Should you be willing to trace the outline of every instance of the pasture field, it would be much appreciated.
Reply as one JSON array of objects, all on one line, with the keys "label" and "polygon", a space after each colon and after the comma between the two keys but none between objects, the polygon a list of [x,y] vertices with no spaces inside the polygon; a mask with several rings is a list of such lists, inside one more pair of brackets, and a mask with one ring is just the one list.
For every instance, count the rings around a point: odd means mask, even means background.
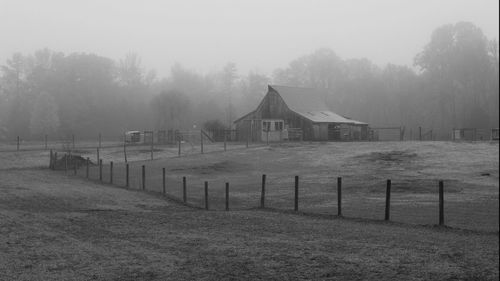
[{"label": "pasture field", "polygon": [[[175,157],[176,147],[163,147],[157,152],[174,156],[145,161],[149,152],[138,150],[130,154],[131,185],[129,189],[116,187],[124,185],[123,165],[119,147],[102,152],[105,162],[114,161],[114,185],[97,182],[97,169],[94,165],[90,171],[91,180],[85,180],[85,168],[79,168],[77,177],[69,172],[48,170],[48,151],[2,152],[0,160],[0,280],[499,280],[498,194],[498,143],[405,142],[400,143],[325,143],[286,144],[236,149],[221,153],[219,145],[209,153]],[[203,181],[209,181],[211,211],[187,207],[161,196],[161,168],[167,169],[167,194],[181,197],[181,176],[188,178],[188,201],[192,204],[203,206]],[[437,227],[437,179],[445,179],[445,223],[452,227]],[[383,222],[385,181],[388,177],[393,180],[391,224]],[[344,219],[336,218],[336,176],[342,176],[344,181]],[[272,210],[258,210],[261,173],[268,176],[266,203]],[[289,212],[293,207],[293,178],[296,174],[300,176],[300,210],[306,214]],[[223,212],[223,184],[230,181],[231,212]],[[140,191],[140,166],[145,164],[147,173],[146,192]],[[79,153],[85,157],[95,157],[95,151],[82,149]],[[105,166],[103,182],[109,181],[109,166]]]},{"label": "pasture field", "polygon": [[[438,220],[438,180],[444,180],[445,190],[445,222],[448,226],[466,229],[499,232],[499,170],[498,143],[411,142],[327,143],[282,144],[234,149],[225,152],[214,149],[212,153],[193,153],[184,157],[175,157],[174,148],[159,150],[157,154],[166,156],[152,161],[129,161],[130,177],[130,189],[142,189],[141,165],[146,166],[146,190],[162,192],[162,168],[166,168],[166,193],[177,198],[182,198],[182,176],[187,178],[188,203],[204,207],[204,182],[208,181],[210,209],[224,210],[225,182],[230,183],[230,208],[238,210],[255,208],[260,205],[261,175],[266,173],[266,207],[281,210],[292,210],[294,205],[294,176],[299,175],[299,210],[308,213],[330,215],[337,215],[337,200],[336,187],[337,177],[343,177],[343,215],[347,217],[370,219],[384,219],[386,179],[392,180],[391,208],[391,221],[416,224],[436,224]],[[125,186],[125,166],[120,150],[104,152],[103,182],[110,182],[108,161],[114,161],[113,174],[113,183],[119,186]],[[130,159],[147,159],[148,150],[131,154]],[[91,166],[89,178],[97,179],[99,170],[97,166]],[[79,168],[78,175],[85,176],[85,168]],[[210,146],[206,146],[204,151],[210,151]],[[86,158],[94,155],[82,154]]]}]

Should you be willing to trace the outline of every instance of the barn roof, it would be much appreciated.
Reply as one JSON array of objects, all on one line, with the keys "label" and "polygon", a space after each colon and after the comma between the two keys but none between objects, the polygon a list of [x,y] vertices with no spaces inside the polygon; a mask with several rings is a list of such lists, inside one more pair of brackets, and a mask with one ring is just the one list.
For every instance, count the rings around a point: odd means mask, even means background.
[{"label": "barn roof", "polygon": [[329,110],[329,109],[326,105],[325,99],[328,94],[325,90],[321,89],[307,88],[294,87],[270,85],[269,88],[277,92],[285,102],[289,109],[310,120],[313,122],[324,123],[346,123],[360,125],[367,125],[367,123],[362,122],[350,119],[337,114]]}]

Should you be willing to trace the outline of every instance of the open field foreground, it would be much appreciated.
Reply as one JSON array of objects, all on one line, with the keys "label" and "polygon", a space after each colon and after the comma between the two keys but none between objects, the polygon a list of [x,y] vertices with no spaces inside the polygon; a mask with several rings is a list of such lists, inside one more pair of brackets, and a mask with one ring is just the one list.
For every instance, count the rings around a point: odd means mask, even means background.
[{"label": "open field foreground", "polygon": [[[262,174],[266,174],[266,207],[281,210],[294,210],[294,176],[299,176],[299,210],[306,213],[337,215],[337,177],[342,177],[342,212],[345,217],[380,220],[384,218],[386,179],[392,180],[391,208],[391,221],[415,224],[438,224],[438,180],[444,180],[445,204],[445,222],[448,226],[465,229],[499,232],[499,218],[499,170],[498,143],[408,142],[384,142],[366,143],[296,143],[245,148],[234,148],[227,152],[219,151],[203,154],[197,153],[182,157],[169,156],[175,148],[166,148],[157,152],[159,158],[155,160],[133,161],[149,157],[148,150],[129,154],[129,186],[133,189],[142,189],[142,165],[145,165],[146,190],[162,192],[162,168],[166,168],[166,193],[177,198],[182,198],[182,176],[187,178],[187,202],[204,208],[204,182],[208,181],[210,209],[224,210],[225,206],[225,182],[230,183],[230,208],[238,210],[257,208],[260,204]],[[103,173],[103,182],[110,182],[110,161],[114,161],[113,172],[113,184],[120,186],[126,186],[125,164],[119,147],[100,152],[104,162]],[[99,179],[99,166],[90,166],[88,176],[92,179]],[[94,150],[84,151],[82,155],[96,161]],[[86,177],[86,168],[82,166],[78,171],[79,176]]]},{"label": "open field foreground", "polygon": [[[130,190],[83,179],[85,168],[78,170],[80,177],[47,170],[48,152],[3,152],[0,162],[0,280],[499,280],[498,194],[498,144],[434,143],[343,143],[339,144],[312,144],[263,147],[130,163],[135,174]],[[179,177],[187,175],[189,184],[189,203],[201,204],[203,181],[209,180],[213,209],[223,209],[221,186],[223,182],[230,180],[233,211],[208,211],[186,207],[169,200],[154,192],[141,192],[137,172],[142,164],[149,171],[146,189],[161,192],[161,168],[165,166],[168,173],[167,193],[179,197]],[[342,176],[345,183],[345,220],[331,216],[299,215],[287,212],[249,209],[258,205],[261,173],[269,176],[267,206],[281,210],[293,209],[293,175],[301,176],[301,208],[310,213],[334,214],[335,204],[334,182],[337,176]],[[445,179],[447,212],[445,222],[455,228],[436,227],[436,179]],[[386,178],[393,179],[394,220],[401,223],[386,223],[374,219],[383,217],[383,184]],[[466,215],[470,209],[460,213],[456,204],[466,202],[483,220],[471,225],[471,220],[453,219],[452,213]],[[412,202],[417,198],[421,198],[409,212],[419,212],[427,202],[429,209],[425,222],[415,221],[419,215],[406,216],[406,202]],[[120,164],[116,163],[114,174],[116,185],[121,185]],[[366,216],[379,208],[381,215]],[[90,174],[95,180],[97,169],[93,167]],[[417,179],[425,179],[424,184],[416,184]],[[364,217],[368,219],[353,219],[349,217]],[[109,180],[109,172],[102,180]]]}]

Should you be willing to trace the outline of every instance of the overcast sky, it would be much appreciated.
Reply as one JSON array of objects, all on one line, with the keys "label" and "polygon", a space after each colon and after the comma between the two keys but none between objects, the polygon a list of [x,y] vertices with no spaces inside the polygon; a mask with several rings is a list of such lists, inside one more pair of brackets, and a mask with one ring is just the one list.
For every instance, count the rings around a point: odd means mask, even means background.
[{"label": "overcast sky", "polygon": [[276,67],[286,67],[291,60],[323,47],[331,48],[342,58],[367,58],[381,66],[390,63],[412,65],[413,57],[429,42],[432,31],[443,24],[469,21],[481,28],[488,38],[498,40],[499,0],[273,0],[181,0],[177,1],[89,0],[0,0],[0,65],[15,52],[29,54],[44,47],[65,53],[78,52],[93,53],[118,60],[130,52],[139,53],[144,68],[157,70],[159,76],[167,76],[171,67],[176,61],[188,68],[204,73],[222,68],[228,61],[235,62],[241,75],[253,71],[269,75]]}]

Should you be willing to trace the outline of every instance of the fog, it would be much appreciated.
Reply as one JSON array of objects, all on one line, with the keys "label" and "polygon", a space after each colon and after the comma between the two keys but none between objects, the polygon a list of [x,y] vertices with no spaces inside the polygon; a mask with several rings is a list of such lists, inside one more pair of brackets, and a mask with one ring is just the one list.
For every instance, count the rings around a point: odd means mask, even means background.
[{"label": "fog", "polygon": [[340,114],[378,126],[399,126],[432,128],[444,140],[453,127],[470,127],[485,128],[498,127],[498,1],[491,0],[401,1],[191,1],[4,1],[0,0],[0,66],[0,139],[11,139],[19,135],[25,138],[39,138],[44,134],[63,136],[75,133],[88,137],[102,131],[111,136],[118,136],[125,130],[140,130],[166,128],[181,129],[209,126],[229,127],[236,118],[254,109],[265,93],[269,84],[321,88],[326,88],[330,94],[327,98],[328,106]]},{"label": "fog", "polygon": [[412,66],[414,55],[422,49],[434,29],[444,24],[469,21],[480,27],[488,38],[498,39],[498,0],[429,0],[419,1],[403,0],[353,1],[303,0],[253,1],[231,0],[199,1],[188,0],[170,1],[153,1],[109,0],[71,1],[63,0],[29,1],[24,0],[8,1],[2,0],[0,6],[0,33],[2,37],[0,51],[0,61],[5,61],[14,52],[31,53],[40,48],[47,48],[67,53],[76,52],[88,52],[118,60],[130,52],[139,53],[145,67],[156,70],[160,76],[166,76],[176,61],[189,68],[206,73],[222,67],[228,62],[235,62],[239,72],[257,71],[269,75],[276,67],[284,67],[295,58],[320,48],[331,48],[342,58],[367,58],[379,66],[389,63]]}]

